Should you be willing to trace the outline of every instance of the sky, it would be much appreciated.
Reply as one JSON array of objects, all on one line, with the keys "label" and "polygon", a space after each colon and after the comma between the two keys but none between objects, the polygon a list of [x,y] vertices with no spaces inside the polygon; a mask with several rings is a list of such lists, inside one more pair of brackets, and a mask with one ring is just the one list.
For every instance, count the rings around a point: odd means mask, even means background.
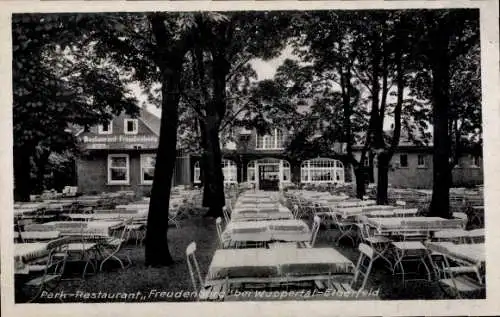
[{"label": "sky", "polygon": [[[283,50],[282,54],[278,57],[267,61],[260,59],[255,59],[250,61],[257,74],[257,79],[259,80],[272,79],[274,76],[278,68],[286,59],[290,58],[294,58],[291,47],[288,47]],[[152,113],[160,117],[161,113],[161,109],[154,105],[148,104],[146,109]],[[389,130],[394,122],[394,120],[391,116],[387,116],[384,121],[384,129]],[[146,99],[144,96],[139,96],[142,95],[138,86],[132,89],[137,93],[141,102]],[[390,97],[389,97],[389,99],[395,99]],[[388,100],[389,102],[392,100]]]}]

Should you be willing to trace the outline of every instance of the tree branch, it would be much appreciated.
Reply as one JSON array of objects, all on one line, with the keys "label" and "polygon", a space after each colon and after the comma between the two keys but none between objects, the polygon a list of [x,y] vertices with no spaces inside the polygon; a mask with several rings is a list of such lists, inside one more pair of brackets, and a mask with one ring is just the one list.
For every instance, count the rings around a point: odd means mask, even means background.
[{"label": "tree branch", "polygon": [[244,110],[248,109],[247,107],[250,103],[250,101],[249,101],[236,112],[232,115],[232,117],[224,121],[226,122],[220,127],[219,131],[223,131],[227,125],[235,120],[240,113]]}]

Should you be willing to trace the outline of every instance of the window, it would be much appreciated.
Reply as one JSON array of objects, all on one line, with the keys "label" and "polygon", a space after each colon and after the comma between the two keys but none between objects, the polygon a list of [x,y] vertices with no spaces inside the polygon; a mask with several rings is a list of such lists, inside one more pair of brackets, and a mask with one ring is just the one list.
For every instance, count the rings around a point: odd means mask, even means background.
[{"label": "window", "polygon": [[344,172],[344,167],[341,161],[325,158],[318,158],[314,159],[305,161],[301,164],[301,181],[304,183],[345,183]]},{"label": "window", "polygon": [[201,175],[200,164],[198,160],[194,165],[194,183],[201,183]]},{"label": "window", "polygon": [[231,160],[222,159],[222,167],[224,178],[224,183],[237,183],[237,167],[235,163]]},{"label": "window", "polygon": [[291,172],[290,165],[287,161],[283,161],[283,182],[290,182],[291,180]]},{"label": "window", "polygon": [[137,134],[138,132],[138,120],[136,119],[125,119],[124,122],[124,133],[127,134]]},{"label": "window", "polygon": [[256,176],[255,169],[255,161],[252,161],[247,164],[247,181],[250,182],[255,182],[256,178],[254,177]]},{"label": "window", "polygon": [[113,154],[108,156],[108,184],[112,185],[117,184],[129,184],[129,156],[126,154]]},{"label": "window", "polygon": [[154,154],[145,154],[141,155],[141,183],[147,185],[148,185],[152,184],[154,175],[155,162],[156,162]]},{"label": "window", "polygon": [[274,129],[271,135],[257,135],[256,146],[257,149],[283,149],[284,147],[284,142],[285,140],[283,132],[279,129]]},{"label": "window", "polygon": [[425,155],[421,155],[421,154],[417,156],[417,166],[420,168],[424,168],[425,166]]},{"label": "window", "polygon": [[279,129],[276,129],[275,131],[276,143],[275,148],[281,149],[284,148],[284,138],[283,131]]},{"label": "window", "polygon": [[98,133],[101,134],[112,134],[112,121],[107,122],[109,123],[104,124],[100,124],[98,127]]},{"label": "window", "polygon": [[408,167],[408,158],[407,154],[401,154],[400,157],[400,167],[404,168]]},{"label": "window", "polygon": [[[221,168],[222,168],[224,180],[224,183],[228,184],[229,183],[237,183],[237,167],[234,161],[225,159],[223,159]],[[201,162],[197,161],[194,166],[194,183],[201,183],[201,179],[200,178],[201,174],[200,163]]]}]

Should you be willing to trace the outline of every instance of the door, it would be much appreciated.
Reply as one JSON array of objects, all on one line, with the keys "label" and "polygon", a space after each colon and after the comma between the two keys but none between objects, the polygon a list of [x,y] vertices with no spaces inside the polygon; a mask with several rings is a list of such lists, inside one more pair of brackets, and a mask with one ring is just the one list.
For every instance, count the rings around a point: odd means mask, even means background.
[{"label": "door", "polygon": [[259,189],[264,190],[279,190],[279,164],[263,164],[259,166]]}]

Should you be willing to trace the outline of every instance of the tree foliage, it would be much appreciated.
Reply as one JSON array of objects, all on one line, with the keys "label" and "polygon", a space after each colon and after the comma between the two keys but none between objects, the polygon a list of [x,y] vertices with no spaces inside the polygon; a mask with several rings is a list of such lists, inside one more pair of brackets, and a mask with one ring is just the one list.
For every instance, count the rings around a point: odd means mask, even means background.
[{"label": "tree foliage", "polygon": [[15,175],[16,183],[15,190],[17,199],[26,200],[33,189],[30,180],[30,158],[35,158],[40,171],[45,164],[51,152],[59,153],[75,147],[74,132],[71,128],[77,125],[83,127],[93,125],[108,119],[124,110],[132,113],[136,110],[135,99],[127,94],[127,90],[118,74],[118,70],[110,66],[90,67],[89,64],[98,62],[81,50],[77,43],[71,43],[68,39],[74,37],[77,32],[72,26],[77,20],[77,16],[34,14],[13,15],[12,26],[13,50],[13,108]]}]

